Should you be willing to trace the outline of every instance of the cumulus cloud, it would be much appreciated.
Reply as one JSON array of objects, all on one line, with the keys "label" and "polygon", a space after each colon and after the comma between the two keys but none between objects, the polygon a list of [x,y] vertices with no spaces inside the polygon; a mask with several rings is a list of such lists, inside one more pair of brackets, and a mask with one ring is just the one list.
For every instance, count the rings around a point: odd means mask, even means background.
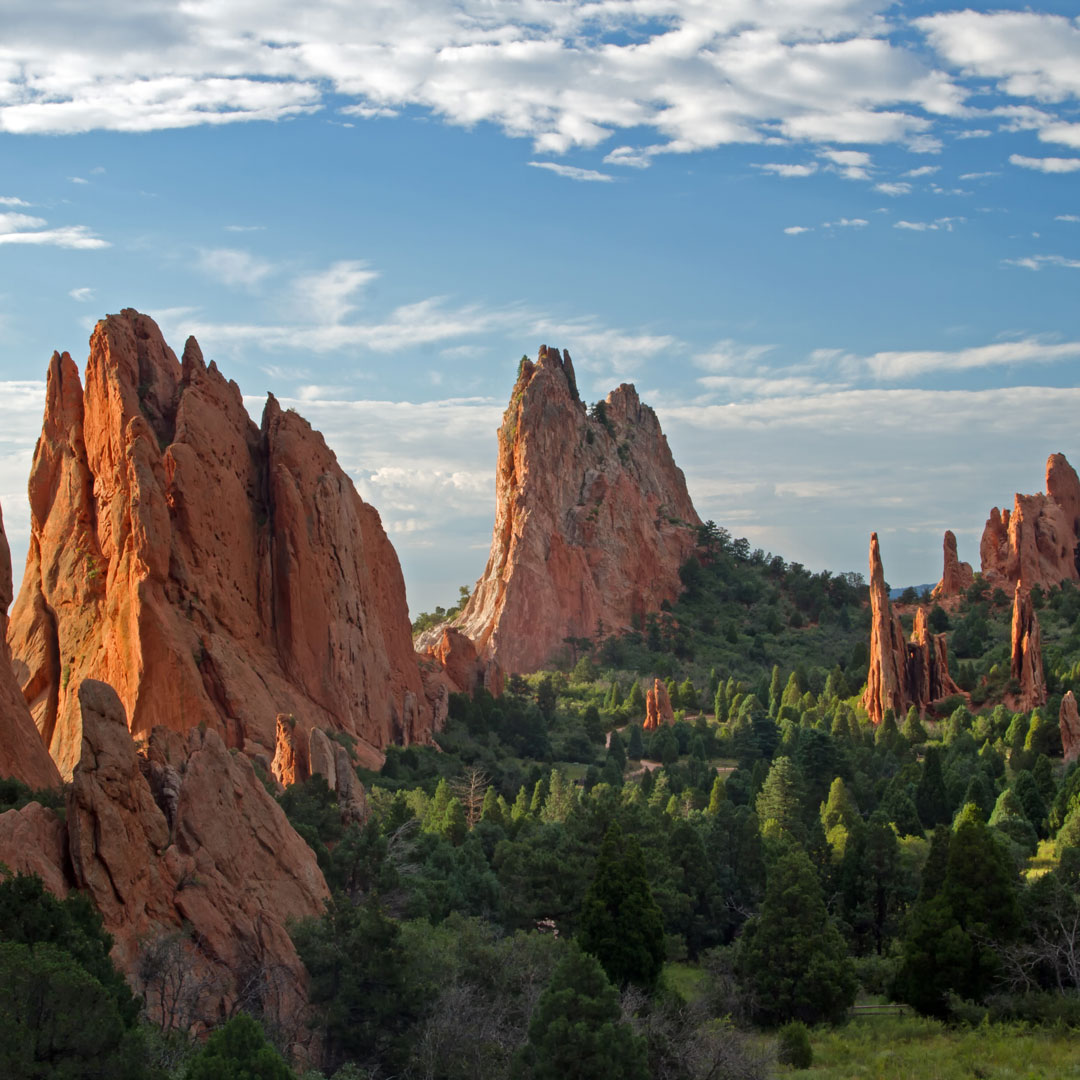
[{"label": "cumulus cloud", "polygon": [[1051,267],[1075,269],[1080,268],[1080,260],[1072,259],[1059,255],[1037,255],[1003,260],[1005,265],[1014,266],[1034,271],[1038,271],[1046,267]]},{"label": "cumulus cloud", "polygon": [[903,175],[909,178],[917,178],[932,175],[940,170],[940,166],[928,166],[919,167],[906,171]]},{"label": "cumulus cloud", "polygon": [[812,227],[808,227],[799,225],[784,228],[784,233],[790,235],[799,235],[807,232],[812,231]]},{"label": "cumulus cloud", "polygon": [[832,222],[824,222],[822,227],[827,228],[837,227],[848,228],[862,228],[869,224],[868,220],[860,218],[841,218]]},{"label": "cumulus cloud", "polygon": [[912,189],[912,185],[905,182],[883,182],[875,185],[875,190],[882,192],[884,194],[895,197],[909,194]]}]

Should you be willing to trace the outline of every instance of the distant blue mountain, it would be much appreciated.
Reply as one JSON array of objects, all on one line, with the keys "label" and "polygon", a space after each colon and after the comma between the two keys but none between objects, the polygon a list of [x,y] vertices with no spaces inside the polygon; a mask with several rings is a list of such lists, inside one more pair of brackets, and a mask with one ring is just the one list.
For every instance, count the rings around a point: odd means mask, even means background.
[{"label": "distant blue mountain", "polygon": [[[902,586],[900,587],[890,587],[889,592],[889,596],[890,600],[898,600],[902,594],[909,586]],[[933,582],[928,584],[916,585],[914,586],[916,593],[921,596],[924,591],[931,590],[936,586],[937,582]]]}]

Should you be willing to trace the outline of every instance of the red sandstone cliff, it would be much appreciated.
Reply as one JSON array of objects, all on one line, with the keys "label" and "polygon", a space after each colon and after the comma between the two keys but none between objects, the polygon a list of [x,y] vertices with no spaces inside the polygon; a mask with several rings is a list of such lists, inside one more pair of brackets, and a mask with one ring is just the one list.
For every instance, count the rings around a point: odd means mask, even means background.
[{"label": "red sandstone cliff", "polygon": [[[88,679],[79,688],[81,747],[68,798],[66,824],[36,803],[0,816],[0,859],[19,869],[38,872],[54,893],[76,886],[88,893],[114,938],[113,957],[128,976],[147,975],[147,958],[169,940],[174,960],[200,989],[198,1007],[190,1020],[213,1021],[238,1002],[282,1020],[297,1016],[305,1001],[306,974],[287,931],[287,920],[320,915],[329,892],[312,851],[292,828],[280,807],[266,792],[247,756],[230,753],[216,732],[193,730],[186,735],[155,727],[142,754],[137,753],[119,698],[108,685]],[[148,1006],[155,1007],[153,986],[148,987]],[[27,845],[33,846],[34,858],[27,861]]]},{"label": "red sandstone cliff", "polygon": [[670,725],[674,723],[674,715],[671,701],[664,682],[657,678],[652,686],[648,691],[646,697],[646,717],[643,724],[643,730],[655,730],[664,725]]},{"label": "red sandstone cliff", "polygon": [[928,632],[925,610],[917,610],[911,641],[906,641],[900,617],[892,608],[888,597],[877,535],[872,533],[869,556],[871,616],[870,664],[863,704],[874,724],[881,723],[886,709],[892,709],[898,722],[902,721],[909,707],[915,705],[922,713],[933,701],[960,692],[949,674],[945,636]]},{"label": "red sandstone cliff", "polygon": [[46,410],[29,483],[33,529],[25,574],[8,635],[17,674],[39,730],[64,775],[70,775],[80,755],[82,733],[75,689],[88,677],[115,685],[136,737],[159,725],[183,732],[203,724],[232,746],[269,761],[275,750],[275,717],[290,713],[305,732],[317,726],[357,735],[358,751],[368,763],[378,764],[382,746],[427,738],[434,723],[413,649],[400,565],[375,510],[362,501],[318,432],[269,397],[259,429],[246,414],[238,386],[204,361],[196,341],[189,338],[180,364],[151,319],[130,309],[98,322],[91,338],[84,388],[70,356],[54,354],[48,370]]},{"label": "red sandstone cliff", "polygon": [[495,525],[488,564],[456,626],[475,642],[480,653],[511,673],[532,671],[546,664],[568,636],[588,637],[630,626],[632,619],[675,599],[681,590],[677,569],[694,549],[698,517],[653,410],[640,402],[633,386],[624,384],[610,393],[591,418],[580,399],[569,354],[542,346],[536,364],[524,359],[498,434]]},{"label": "red sandstone cliff", "polygon": [[932,591],[931,596],[933,600],[942,600],[961,595],[972,585],[974,578],[973,570],[970,564],[959,560],[957,552],[957,544],[955,535],[950,529],[944,532],[943,551],[943,573],[941,579]]},{"label": "red sandstone cliff", "polygon": [[12,599],[12,580],[10,552],[0,511],[0,778],[17,778],[34,789],[58,787],[61,782],[60,775],[47,750],[35,725],[11,668],[6,642],[7,611]]},{"label": "red sandstone cliff", "polygon": [[1044,588],[1059,585],[1063,580],[1080,581],[1080,481],[1063,454],[1052,454],[1046,465],[1046,493],[1033,495],[1015,494],[1013,511],[992,508],[980,545],[982,572],[990,584],[1011,591],[1018,582],[1026,592],[1037,584]]},{"label": "red sandstone cliff", "polygon": [[1059,724],[1063,748],[1064,761],[1066,765],[1074,761],[1080,760],[1080,713],[1074,693],[1069,689],[1062,699],[1059,716]]}]

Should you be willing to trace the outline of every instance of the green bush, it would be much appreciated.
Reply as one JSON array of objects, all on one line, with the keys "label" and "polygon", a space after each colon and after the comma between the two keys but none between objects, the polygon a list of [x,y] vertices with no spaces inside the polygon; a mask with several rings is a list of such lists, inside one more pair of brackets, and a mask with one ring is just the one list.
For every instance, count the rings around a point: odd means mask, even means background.
[{"label": "green bush", "polygon": [[794,1021],[783,1026],[778,1033],[778,1059],[780,1063],[790,1065],[797,1069],[807,1069],[813,1064],[813,1054],[808,1030],[804,1023]]}]

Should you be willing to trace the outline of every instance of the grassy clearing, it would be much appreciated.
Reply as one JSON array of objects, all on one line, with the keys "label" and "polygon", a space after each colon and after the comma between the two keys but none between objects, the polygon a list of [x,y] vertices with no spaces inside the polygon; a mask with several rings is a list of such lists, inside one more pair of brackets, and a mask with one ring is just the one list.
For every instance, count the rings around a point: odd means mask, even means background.
[{"label": "grassy clearing", "polygon": [[680,997],[684,1002],[691,1003],[698,999],[702,993],[705,974],[700,967],[686,963],[676,962],[670,962],[664,965],[662,976],[663,983]]},{"label": "grassy clearing", "polygon": [[[841,1029],[821,1029],[812,1033],[814,1065],[798,1075],[817,1080],[887,1080],[1062,1080],[1080,1077],[1080,1034],[1071,1030],[1033,1030],[1020,1025],[988,1025],[977,1028],[951,1029],[936,1021],[917,1017],[868,1017],[854,1020]],[[792,1074],[796,1070],[781,1068],[780,1074]]]}]

